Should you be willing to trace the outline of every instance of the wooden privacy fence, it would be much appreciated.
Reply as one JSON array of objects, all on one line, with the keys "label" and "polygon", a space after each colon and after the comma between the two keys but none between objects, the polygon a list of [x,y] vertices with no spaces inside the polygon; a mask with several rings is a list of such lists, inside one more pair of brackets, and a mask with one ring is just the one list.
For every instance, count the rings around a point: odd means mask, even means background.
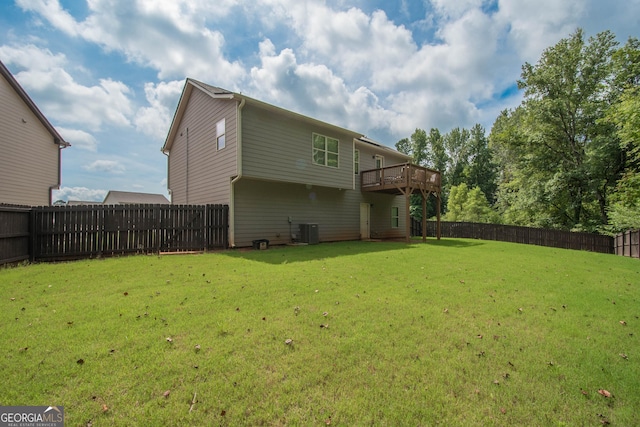
[{"label": "wooden privacy fence", "polygon": [[[506,225],[462,222],[441,222],[441,236],[452,238],[469,238],[546,246],[560,248],[582,250],[603,253],[614,253],[614,238],[600,234],[583,233]],[[421,235],[421,224],[419,220],[412,219],[412,233],[417,236]],[[427,225],[427,235],[435,236],[435,223],[430,221]]]},{"label": "wooden privacy fence", "polygon": [[635,258],[640,258],[640,230],[633,231],[627,231],[623,233],[617,235],[614,242],[615,246],[615,253],[618,255],[630,257]]},{"label": "wooden privacy fence", "polygon": [[31,240],[30,227],[30,222],[31,208],[26,207],[18,207],[2,205],[0,208],[0,265],[10,263],[22,261],[30,259],[30,244]]},{"label": "wooden privacy fence", "polygon": [[[9,215],[9,209],[0,208],[0,248],[7,246],[7,252],[0,252],[0,264],[27,259],[32,261],[73,259],[136,253],[188,251],[224,248],[228,247],[228,205],[87,205],[86,206],[40,207],[19,210],[22,216],[14,218]],[[2,218],[9,218],[5,223]]]}]

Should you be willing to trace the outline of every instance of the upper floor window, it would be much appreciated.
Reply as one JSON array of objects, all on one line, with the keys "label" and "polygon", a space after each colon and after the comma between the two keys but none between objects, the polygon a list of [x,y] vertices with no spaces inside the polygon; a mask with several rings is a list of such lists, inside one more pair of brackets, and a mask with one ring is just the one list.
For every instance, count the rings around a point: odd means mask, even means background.
[{"label": "upper floor window", "polygon": [[221,150],[221,149],[225,148],[226,144],[225,138],[226,128],[225,119],[220,120],[216,125],[217,137],[216,141],[217,145],[217,150]]},{"label": "upper floor window", "polygon": [[354,152],[354,172],[357,176],[359,173],[359,168],[360,164],[359,157],[360,153],[358,149],[355,149]]},{"label": "upper floor window", "polygon": [[314,164],[338,168],[339,164],[339,141],[336,139],[313,133],[313,162]]}]

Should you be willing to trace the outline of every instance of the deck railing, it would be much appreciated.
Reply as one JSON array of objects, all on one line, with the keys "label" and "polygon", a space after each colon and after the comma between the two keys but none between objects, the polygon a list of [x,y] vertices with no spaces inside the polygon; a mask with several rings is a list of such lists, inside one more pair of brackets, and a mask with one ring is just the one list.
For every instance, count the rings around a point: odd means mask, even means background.
[{"label": "deck railing", "polygon": [[417,189],[422,188],[428,191],[440,191],[441,187],[441,177],[440,172],[413,164],[404,164],[394,165],[376,169],[362,171],[361,176],[361,187],[362,191],[373,191],[390,190],[402,188],[413,188]]}]

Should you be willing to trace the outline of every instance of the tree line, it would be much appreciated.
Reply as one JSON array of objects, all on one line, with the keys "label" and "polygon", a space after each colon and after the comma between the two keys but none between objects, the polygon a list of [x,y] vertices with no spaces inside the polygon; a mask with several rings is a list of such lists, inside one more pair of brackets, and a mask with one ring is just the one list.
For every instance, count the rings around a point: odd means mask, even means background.
[{"label": "tree line", "polygon": [[[488,136],[485,129],[479,123],[470,129],[456,128],[444,134],[434,127],[428,131],[417,129],[412,135],[397,142],[396,149],[413,157],[413,163],[442,171],[444,220],[499,223],[567,230],[612,233],[640,226],[640,42],[635,38],[629,38],[625,45],[620,45],[611,31],[602,32],[586,40],[582,28],[571,35],[545,50],[536,64],[524,63],[518,87],[523,93],[523,99],[519,107],[502,111],[496,119]],[[420,200],[412,199],[411,211],[415,217],[422,218]],[[435,213],[431,205],[426,215],[431,218]]]}]

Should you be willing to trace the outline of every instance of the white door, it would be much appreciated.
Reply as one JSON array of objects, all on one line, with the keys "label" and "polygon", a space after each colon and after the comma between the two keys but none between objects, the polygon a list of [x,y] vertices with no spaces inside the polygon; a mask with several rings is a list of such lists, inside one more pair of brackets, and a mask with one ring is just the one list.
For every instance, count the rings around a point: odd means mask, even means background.
[{"label": "white door", "polygon": [[370,207],[369,203],[360,203],[360,235],[362,240],[370,239]]}]

